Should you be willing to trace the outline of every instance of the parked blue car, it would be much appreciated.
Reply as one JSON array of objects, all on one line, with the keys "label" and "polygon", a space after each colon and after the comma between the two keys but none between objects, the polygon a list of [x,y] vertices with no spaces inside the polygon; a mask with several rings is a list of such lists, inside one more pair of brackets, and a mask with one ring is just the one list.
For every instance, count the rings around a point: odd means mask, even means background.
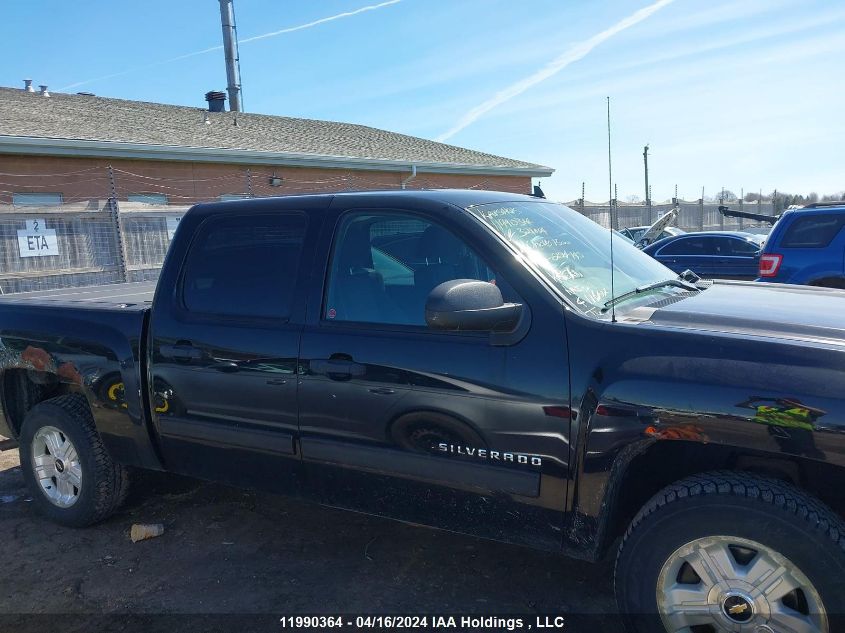
[{"label": "parked blue car", "polygon": [[758,276],[760,253],[765,236],[740,232],[715,232],[688,233],[662,239],[646,247],[642,250],[679,274],[688,269],[705,278],[752,280]]},{"label": "parked blue car", "polygon": [[774,225],[761,256],[759,268],[759,281],[822,286],[845,289],[845,206],[845,202],[812,204],[800,209],[786,211]]}]

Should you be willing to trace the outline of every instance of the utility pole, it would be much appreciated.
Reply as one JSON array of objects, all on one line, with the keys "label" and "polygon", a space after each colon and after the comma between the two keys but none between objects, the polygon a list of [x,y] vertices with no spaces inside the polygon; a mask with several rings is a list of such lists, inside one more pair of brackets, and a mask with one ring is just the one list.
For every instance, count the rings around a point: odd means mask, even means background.
[{"label": "utility pole", "polygon": [[227,91],[229,96],[230,110],[234,112],[243,112],[241,102],[241,86],[237,37],[234,13],[233,0],[219,0],[220,8],[227,79]]},{"label": "utility pole", "polygon": [[651,189],[648,185],[648,144],[643,149],[643,164],[645,167],[645,211],[648,216],[648,221],[650,225],[654,220],[651,211]]}]

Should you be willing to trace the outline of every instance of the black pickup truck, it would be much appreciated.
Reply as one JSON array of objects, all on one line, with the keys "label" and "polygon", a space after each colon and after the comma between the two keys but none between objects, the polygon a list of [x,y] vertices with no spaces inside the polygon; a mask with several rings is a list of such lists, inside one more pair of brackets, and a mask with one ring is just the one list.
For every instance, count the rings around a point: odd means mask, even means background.
[{"label": "black pickup truck", "polygon": [[65,525],[82,526],[107,518],[124,500],[132,468],[156,469],[292,494],[330,505],[596,560],[616,555],[615,588],[631,631],[837,632],[845,630],[845,292],[831,289],[681,278],[625,241],[564,206],[526,196],[479,191],[430,191],[300,196],[197,205],[181,220],[158,282],[8,296],[0,300],[0,379],[3,413],[0,433],[18,441],[23,472],[35,501],[47,516]]}]

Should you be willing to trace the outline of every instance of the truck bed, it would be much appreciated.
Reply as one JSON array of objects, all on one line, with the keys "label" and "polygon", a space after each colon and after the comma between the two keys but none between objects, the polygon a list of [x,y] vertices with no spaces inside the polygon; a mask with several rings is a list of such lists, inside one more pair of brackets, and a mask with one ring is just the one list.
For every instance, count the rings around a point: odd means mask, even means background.
[{"label": "truck bed", "polygon": [[148,308],[151,304],[156,286],[156,281],[140,282],[68,288],[18,293],[0,296],[0,305],[25,303],[30,304],[66,305],[80,307],[80,303],[93,308],[101,307],[105,308],[140,309]]}]

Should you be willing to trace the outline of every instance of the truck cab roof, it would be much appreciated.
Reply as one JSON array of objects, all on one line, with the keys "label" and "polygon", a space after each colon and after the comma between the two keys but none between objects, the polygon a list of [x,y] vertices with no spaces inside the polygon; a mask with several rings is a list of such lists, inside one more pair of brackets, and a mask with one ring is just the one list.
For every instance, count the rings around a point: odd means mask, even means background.
[{"label": "truck cab roof", "polygon": [[204,213],[224,211],[229,208],[242,210],[248,208],[259,210],[270,210],[282,200],[288,208],[292,202],[298,201],[305,211],[328,207],[333,200],[348,201],[356,206],[380,203],[390,200],[407,200],[440,202],[462,208],[466,208],[478,205],[510,201],[546,201],[530,195],[504,192],[458,189],[438,189],[426,190],[414,189],[412,190],[366,190],[336,193],[308,194],[266,198],[251,198],[221,202],[200,203],[191,209],[193,213]]}]

